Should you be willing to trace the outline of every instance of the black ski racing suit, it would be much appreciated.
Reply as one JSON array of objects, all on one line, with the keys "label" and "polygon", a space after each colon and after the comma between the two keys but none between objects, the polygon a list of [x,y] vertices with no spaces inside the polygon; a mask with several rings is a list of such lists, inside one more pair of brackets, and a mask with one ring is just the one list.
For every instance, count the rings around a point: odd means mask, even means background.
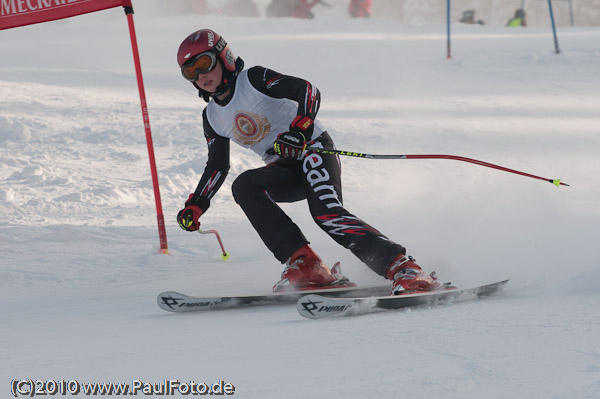
[{"label": "black ski racing suit", "polygon": [[[277,204],[307,200],[312,217],[319,227],[339,244],[348,249],[375,272],[385,277],[386,269],[398,255],[405,252],[405,248],[391,241],[377,230],[352,214],[343,207],[340,161],[337,155],[309,153],[303,160],[291,162],[287,160],[270,164],[260,168],[245,171],[237,177],[232,186],[233,195],[264,243],[279,261],[283,263],[300,247],[309,243],[299,228],[283,211]],[[314,119],[318,111],[319,100],[307,110],[304,99],[310,91],[316,90],[318,100],[321,96],[316,88],[303,79],[284,75],[262,67],[254,67],[248,70],[249,81],[255,89],[268,96],[295,100],[298,104],[298,115],[305,115]],[[219,135],[212,127],[207,118],[205,109],[203,113],[204,132],[208,145],[208,160],[203,174],[194,195],[203,199],[203,213],[209,207],[210,200],[220,188],[228,173],[230,156],[230,139]],[[313,144],[330,150],[336,147],[326,130]],[[233,94],[223,101],[216,104],[225,105]],[[268,85],[274,79],[279,79],[276,85]]]}]

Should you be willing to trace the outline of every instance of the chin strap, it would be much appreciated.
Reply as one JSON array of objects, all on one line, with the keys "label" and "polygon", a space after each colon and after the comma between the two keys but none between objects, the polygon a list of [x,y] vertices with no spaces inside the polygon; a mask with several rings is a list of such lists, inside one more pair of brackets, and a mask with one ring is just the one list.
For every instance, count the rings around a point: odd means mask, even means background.
[{"label": "chin strap", "polygon": [[215,92],[213,93],[203,90],[194,82],[192,82],[194,86],[198,89],[198,93],[199,97],[203,98],[205,102],[209,102],[211,97],[217,96],[222,94],[235,85],[235,82],[239,73],[243,70],[244,66],[244,62],[239,56],[236,60],[235,65],[236,68],[234,72],[229,72],[225,74],[221,83],[217,88]]}]

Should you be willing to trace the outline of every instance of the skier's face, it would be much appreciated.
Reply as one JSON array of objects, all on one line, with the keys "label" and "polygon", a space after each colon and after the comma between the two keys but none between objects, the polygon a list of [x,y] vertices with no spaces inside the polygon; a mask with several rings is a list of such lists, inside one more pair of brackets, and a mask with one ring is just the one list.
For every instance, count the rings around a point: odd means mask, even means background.
[{"label": "skier's face", "polygon": [[207,92],[212,93],[216,92],[218,86],[221,84],[223,76],[223,69],[220,62],[217,62],[215,68],[211,71],[205,74],[201,73],[198,76],[198,78],[195,82],[201,89]]}]

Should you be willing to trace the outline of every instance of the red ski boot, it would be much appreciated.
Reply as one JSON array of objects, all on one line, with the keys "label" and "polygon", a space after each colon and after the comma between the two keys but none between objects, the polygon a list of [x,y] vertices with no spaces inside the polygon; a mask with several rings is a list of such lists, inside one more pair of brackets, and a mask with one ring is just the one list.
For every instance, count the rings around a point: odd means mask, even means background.
[{"label": "red ski boot", "polygon": [[342,275],[338,263],[330,270],[322,261],[309,245],[304,245],[293,253],[287,261],[286,266],[281,276],[281,280],[274,285],[273,290],[275,292],[293,290],[305,290],[329,287],[331,286],[338,287],[351,287],[356,285],[354,283],[350,283],[348,279]]},{"label": "red ski boot", "polygon": [[437,277],[434,272],[428,275],[425,273],[412,257],[402,254],[397,257],[387,269],[386,278],[392,281],[391,295],[400,295],[418,292],[436,290],[442,286],[436,281]]}]

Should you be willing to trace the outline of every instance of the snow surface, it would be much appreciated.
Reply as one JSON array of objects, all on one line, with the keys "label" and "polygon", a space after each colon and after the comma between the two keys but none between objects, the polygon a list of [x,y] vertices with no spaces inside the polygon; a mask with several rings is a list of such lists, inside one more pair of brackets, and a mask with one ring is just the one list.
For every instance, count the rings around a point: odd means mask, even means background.
[{"label": "snow surface", "polygon": [[[600,28],[560,28],[561,55],[555,54],[551,33],[547,28],[513,29],[483,26],[453,26],[453,60],[446,60],[445,25],[407,25],[382,19],[356,20],[326,17],[309,21],[192,16],[162,17],[140,0],[135,16],[171,256],[159,254],[153,193],[126,20],[120,9],[0,32],[0,263],[1,337],[0,390],[6,398],[13,378],[76,379],[82,382],[158,382],[169,379],[232,383],[239,398],[360,398],[391,397],[599,399],[600,395],[600,265],[597,248],[600,235]],[[423,267],[462,287],[511,278],[502,295],[475,302],[322,321],[303,320],[291,305],[180,315],[165,313],[156,306],[156,294],[167,289],[194,294],[246,294],[268,292],[283,268],[266,250],[232,198],[229,185],[240,172],[262,164],[251,152],[234,147],[230,176],[202,221],[204,229],[218,229],[232,258],[224,263],[214,236],[183,232],[174,217],[200,177],[207,156],[200,119],[204,103],[178,72],[174,54],[181,40],[194,30],[208,26],[223,34],[248,67],[258,64],[311,80],[324,94],[319,116],[341,149],[382,154],[454,154],[478,159],[569,183],[569,188],[460,162],[445,160],[378,160],[342,159],[346,207],[409,249]],[[361,285],[378,284],[384,281],[325,235],[311,222],[305,202],[284,206],[328,263],[341,259],[346,274]]]}]

